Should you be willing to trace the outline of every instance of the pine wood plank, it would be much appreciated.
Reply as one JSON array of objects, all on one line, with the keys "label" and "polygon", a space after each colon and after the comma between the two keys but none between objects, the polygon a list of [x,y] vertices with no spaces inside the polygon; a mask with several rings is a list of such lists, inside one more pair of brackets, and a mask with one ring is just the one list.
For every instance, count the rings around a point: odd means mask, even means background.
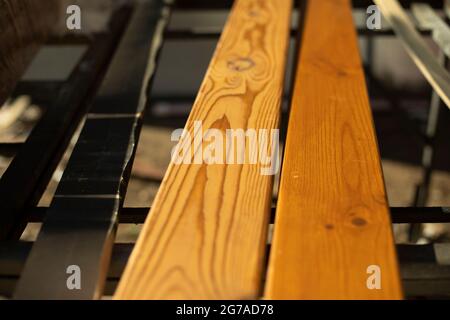
[{"label": "pine wood plank", "polygon": [[[270,206],[273,177],[260,174],[261,165],[249,164],[179,165],[171,164],[166,174],[116,293],[115,299],[237,299],[256,298],[261,292],[261,279]],[[291,7],[291,0],[236,0],[186,125],[186,130],[193,131],[194,121],[203,120],[203,129],[218,128],[224,133],[226,128],[243,129],[274,129],[278,126],[289,30]]]},{"label": "pine wood plank", "polygon": [[[349,0],[313,0],[307,2],[307,9],[289,123],[276,216],[273,244],[271,249],[265,297],[272,299],[389,299],[402,298],[402,293],[377,143],[359,53],[355,28],[352,19],[351,4]],[[369,290],[366,285],[369,265],[378,265],[381,269],[381,289]]]},{"label": "pine wood plank", "polygon": [[45,39],[45,37],[58,20],[59,4],[58,0],[0,0],[0,103],[0,107],[6,99],[31,60],[39,46]]}]

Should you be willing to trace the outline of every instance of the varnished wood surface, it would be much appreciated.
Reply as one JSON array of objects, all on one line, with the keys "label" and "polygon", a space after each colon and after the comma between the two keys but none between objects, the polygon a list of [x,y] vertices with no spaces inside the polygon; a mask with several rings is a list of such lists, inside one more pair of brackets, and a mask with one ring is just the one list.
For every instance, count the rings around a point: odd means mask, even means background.
[{"label": "varnished wood surface", "polygon": [[[351,11],[350,0],[309,0],[308,4],[290,117],[275,224],[274,239],[271,250],[265,297],[271,299],[396,299],[402,297],[399,275],[379,155]],[[366,283],[369,276],[366,269],[371,265],[378,265],[381,271],[381,289],[368,289]]]},{"label": "varnished wood surface", "polygon": [[44,41],[47,34],[57,21],[59,9],[59,0],[0,0],[0,107],[10,94],[16,83],[25,70],[40,44]]},{"label": "varnished wood surface", "polygon": [[[262,277],[273,177],[261,175],[261,165],[250,164],[176,165],[171,163],[166,174],[115,295],[115,299],[249,299],[258,297],[261,293]],[[226,129],[272,129],[278,127],[291,11],[291,0],[237,0],[233,8],[188,120],[186,127],[193,135],[194,121],[203,120],[203,130],[216,127],[224,133]]]}]

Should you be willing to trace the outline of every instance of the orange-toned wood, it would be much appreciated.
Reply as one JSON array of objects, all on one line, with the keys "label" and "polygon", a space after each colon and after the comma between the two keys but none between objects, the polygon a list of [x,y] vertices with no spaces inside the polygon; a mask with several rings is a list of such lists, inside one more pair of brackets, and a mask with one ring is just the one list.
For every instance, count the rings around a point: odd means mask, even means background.
[{"label": "orange-toned wood", "polygon": [[[274,238],[271,250],[265,294],[265,298],[276,299],[396,299],[402,297],[402,293],[389,213],[376,138],[373,123],[349,0],[308,0],[307,9],[289,123],[275,223]],[[381,271],[381,290],[367,288],[367,280],[372,273],[368,274],[366,269],[373,264],[379,266]]]},{"label": "orange-toned wood", "polygon": [[0,107],[6,99],[31,60],[37,50],[39,45],[44,41],[46,36],[57,21],[59,10],[59,0],[0,0]]},{"label": "orange-toned wood", "polygon": [[[116,292],[115,299],[249,299],[258,297],[262,290],[262,278],[273,177],[261,175],[261,164],[185,164],[177,165],[172,163],[169,167]],[[200,133],[193,130],[195,121],[203,121],[203,129],[216,128],[225,133],[225,129],[273,129],[278,127],[290,22],[291,0],[237,0],[232,10],[190,115],[186,127],[194,136]]]}]

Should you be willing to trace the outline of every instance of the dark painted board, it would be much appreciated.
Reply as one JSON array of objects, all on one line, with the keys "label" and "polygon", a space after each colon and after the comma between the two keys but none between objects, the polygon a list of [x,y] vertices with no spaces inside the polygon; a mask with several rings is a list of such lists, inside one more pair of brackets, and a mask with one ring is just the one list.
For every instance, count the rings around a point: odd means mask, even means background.
[{"label": "dark painted board", "polygon": [[17,239],[21,234],[25,226],[29,209],[35,206],[39,200],[58,163],[61,158],[72,135],[86,111],[87,103],[95,91],[96,85],[102,78],[104,69],[108,64],[128,19],[130,10],[124,10],[113,17],[114,22],[111,32],[107,35],[94,38],[95,44],[90,47],[69,78],[55,94],[55,99],[43,116],[33,129],[25,144],[20,148],[0,180],[0,240],[7,239]]},{"label": "dark painted board", "polygon": [[[153,74],[156,59],[168,13],[161,0],[139,2],[97,95],[94,99],[85,124],[47,214],[41,231],[28,259],[13,298],[20,299],[88,299],[99,298],[103,291],[117,223],[117,216],[124,197],[141,124],[140,112],[145,108],[147,101],[147,90]],[[69,265],[78,265],[82,271],[81,290],[68,290],[66,284],[67,275],[66,270]]]}]

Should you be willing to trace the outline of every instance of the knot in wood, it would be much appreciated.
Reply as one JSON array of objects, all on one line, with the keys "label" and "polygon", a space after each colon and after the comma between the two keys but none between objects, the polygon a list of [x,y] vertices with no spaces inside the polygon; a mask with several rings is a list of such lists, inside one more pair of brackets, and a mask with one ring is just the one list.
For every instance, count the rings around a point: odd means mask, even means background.
[{"label": "knot in wood", "polygon": [[227,65],[229,69],[240,72],[246,71],[254,67],[255,63],[252,59],[243,57],[239,57],[241,58],[238,58],[231,60],[228,61]]}]

